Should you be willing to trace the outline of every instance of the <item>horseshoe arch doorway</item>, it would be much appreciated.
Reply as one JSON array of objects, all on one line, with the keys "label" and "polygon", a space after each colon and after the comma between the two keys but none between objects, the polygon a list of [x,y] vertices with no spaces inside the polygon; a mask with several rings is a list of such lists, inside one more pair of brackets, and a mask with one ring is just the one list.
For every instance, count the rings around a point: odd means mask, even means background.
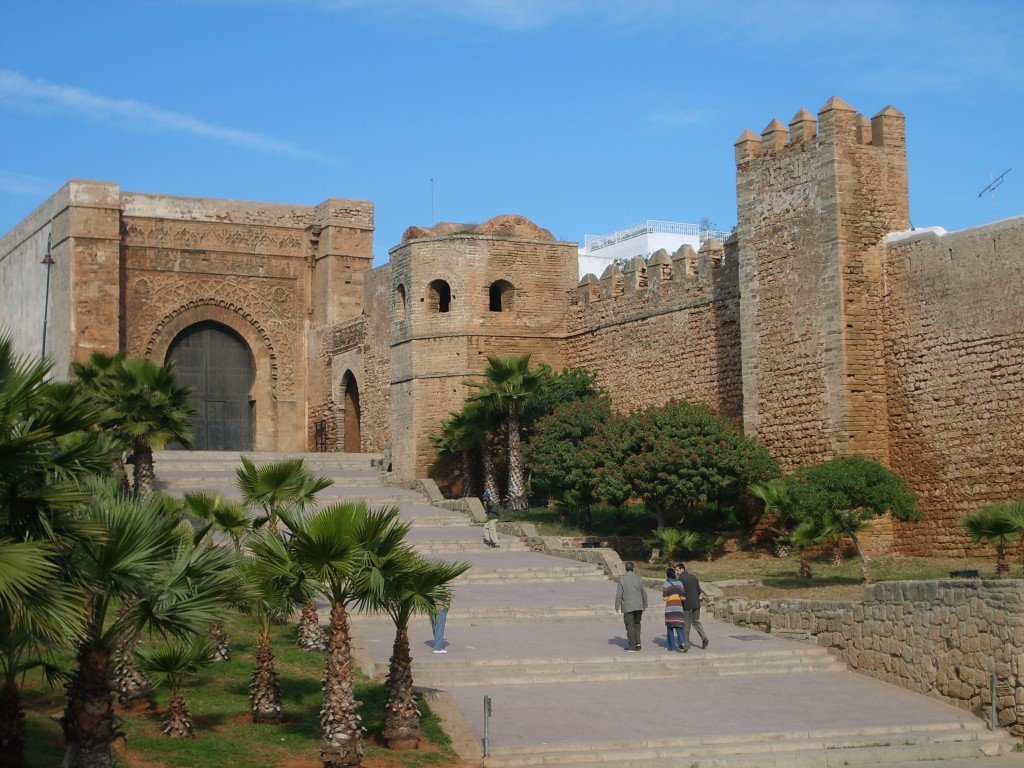
[{"label": "horseshoe arch doorway", "polygon": [[190,417],[194,431],[193,450],[252,450],[254,441],[254,404],[251,393],[255,375],[255,365],[252,352],[241,336],[227,326],[211,321],[205,321],[186,327],[170,344],[166,360],[175,363],[178,383],[195,388],[191,401],[197,412]]}]

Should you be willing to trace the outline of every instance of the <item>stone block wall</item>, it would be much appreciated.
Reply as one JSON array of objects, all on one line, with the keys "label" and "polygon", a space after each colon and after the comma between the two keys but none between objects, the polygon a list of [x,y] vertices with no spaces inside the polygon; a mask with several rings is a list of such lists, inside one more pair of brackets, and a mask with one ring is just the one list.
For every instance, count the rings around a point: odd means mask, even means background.
[{"label": "stone block wall", "polygon": [[647,260],[635,259],[623,273],[613,264],[599,281],[589,274],[579,283],[576,303],[569,308],[563,350],[564,365],[585,367],[597,375],[598,383],[610,392],[615,410],[626,411],[663,404],[673,399],[707,403],[718,412],[739,422],[742,417],[741,373],[740,368],[738,274],[735,247],[708,240],[698,254],[686,245],[670,258],[663,250]]},{"label": "stone block wall", "polygon": [[907,227],[908,213],[903,116],[890,107],[868,120],[834,97],[815,116],[802,108],[787,126],[774,119],[759,136],[747,130],[736,142],[739,258],[744,420],[745,432],[758,437],[786,469],[856,451],[887,460],[881,302],[881,240],[886,233]]},{"label": "stone block wall", "polygon": [[1024,216],[1000,222],[955,233],[928,231],[905,233],[890,238],[885,251],[885,358],[892,468],[905,477],[919,496],[926,522],[896,526],[899,550],[909,554],[966,554],[971,545],[957,521],[983,504],[1024,497],[1024,333]]},{"label": "stone block wall", "polygon": [[989,693],[990,675],[996,674],[996,708],[998,723],[1017,735],[1024,735],[1024,580],[942,580],[910,582],[885,582],[865,587],[864,603],[826,602],[798,600],[753,601],[729,599],[713,601],[710,608],[717,618],[787,636],[814,640],[818,645],[833,648],[853,669],[896,685],[946,700],[987,718],[992,699]]}]

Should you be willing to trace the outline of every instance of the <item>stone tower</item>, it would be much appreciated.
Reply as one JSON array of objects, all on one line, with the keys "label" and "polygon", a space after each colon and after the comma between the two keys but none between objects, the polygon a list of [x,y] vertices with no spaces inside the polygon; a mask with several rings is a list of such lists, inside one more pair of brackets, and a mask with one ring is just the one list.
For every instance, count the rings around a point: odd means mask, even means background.
[{"label": "stone tower", "polygon": [[564,331],[564,316],[575,291],[577,243],[559,242],[548,232],[520,216],[502,215],[477,226],[443,223],[429,229],[411,227],[404,235],[401,244],[390,250],[391,312],[391,409],[393,468],[399,480],[431,476],[446,485],[446,470],[436,465],[436,451],[429,438],[448,414],[459,409],[469,393],[463,381],[480,375],[491,355],[532,354],[532,362],[561,367],[558,338]]},{"label": "stone tower", "polygon": [[882,281],[883,236],[909,226],[904,116],[892,106],[884,109],[869,121],[835,96],[815,116],[802,108],[787,126],[773,119],[759,136],[747,129],[736,142],[744,430],[760,438],[786,468],[857,451],[886,462],[889,456],[882,317]]}]

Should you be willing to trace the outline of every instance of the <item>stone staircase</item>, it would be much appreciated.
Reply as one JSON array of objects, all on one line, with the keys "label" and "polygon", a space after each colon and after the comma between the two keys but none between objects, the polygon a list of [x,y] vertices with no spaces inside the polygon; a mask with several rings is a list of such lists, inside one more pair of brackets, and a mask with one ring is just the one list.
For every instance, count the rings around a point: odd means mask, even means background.
[{"label": "stone staircase", "polygon": [[[686,654],[666,653],[658,594],[652,591],[641,654],[626,654],[622,618],[612,608],[615,585],[598,565],[532,553],[517,538],[501,535],[501,549],[484,546],[481,529],[464,514],[432,505],[420,493],[386,486],[378,468],[379,457],[361,454],[274,454],[249,454],[256,463],[301,455],[313,469],[337,483],[318,496],[320,502],[365,498],[372,504],[395,504],[410,527],[409,540],[423,555],[470,562],[472,568],[453,584],[453,603],[447,620],[447,655],[430,654],[430,627],[425,617],[415,617],[410,629],[414,680],[423,691],[447,697],[448,726],[467,737],[461,741],[469,761],[491,768],[554,766],[567,768],[830,768],[834,766],[920,766],[955,760],[955,768],[981,768],[1011,765],[1014,740],[1003,731],[988,731],[980,720],[941,702],[852,673],[824,649],[704,618],[712,645]],[[238,454],[164,452],[157,455],[156,471],[161,490],[175,494],[196,488],[233,495]],[[385,676],[395,633],[389,618],[382,615],[352,615],[353,638],[363,670],[381,680]],[[472,750],[483,734],[482,700],[485,695],[493,700],[489,757]],[[327,621],[327,605],[321,605],[321,621]]]},{"label": "stone staircase", "polygon": [[[626,680],[680,680],[731,675],[797,674],[811,672],[843,672],[847,668],[825,650],[811,647],[788,650],[748,653],[692,654],[693,658],[674,653],[596,658],[558,658],[467,661],[454,666],[449,663],[429,661],[414,663],[413,672],[417,684],[428,687],[573,683]],[[387,675],[387,664],[375,665],[376,674]]]},{"label": "stone staircase", "polygon": [[960,726],[937,724],[908,727],[880,727],[843,730],[768,732],[718,737],[698,737],[602,743],[595,755],[595,745],[582,743],[493,749],[485,762],[486,768],[524,768],[528,766],[559,766],[563,768],[722,768],[831,768],[841,766],[884,766],[980,757],[986,753],[999,754],[1011,741],[1004,733],[989,731],[980,723]]}]

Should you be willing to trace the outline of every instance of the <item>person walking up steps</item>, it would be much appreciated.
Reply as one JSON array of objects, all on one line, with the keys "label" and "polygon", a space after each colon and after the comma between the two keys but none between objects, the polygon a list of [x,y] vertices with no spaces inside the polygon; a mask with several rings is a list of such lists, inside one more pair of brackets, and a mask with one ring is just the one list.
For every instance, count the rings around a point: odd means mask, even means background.
[{"label": "person walking up steps", "polygon": [[648,600],[647,591],[642,580],[634,571],[634,564],[626,561],[625,565],[626,573],[618,580],[615,602],[615,611],[623,613],[628,645],[626,652],[636,652],[641,650],[641,624],[643,612],[648,606]]},{"label": "person walking up steps", "polygon": [[482,500],[487,517],[484,527],[484,534],[483,536],[485,543],[492,547],[498,548],[500,545],[497,530],[497,525],[500,515],[500,511],[487,490],[482,493]]},{"label": "person walking up steps", "polygon": [[683,563],[677,563],[676,568],[677,577],[684,587],[685,598],[684,607],[683,650],[687,650],[690,644],[689,640],[691,628],[696,629],[702,641],[701,648],[708,648],[709,640],[700,621],[700,610],[702,590],[698,580],[695,576],[687,571]]},{"label": "person walking up steps", "polygon": [[666,579],[662,586],[662,594],[664,602],[664,614],[667,633],[667,650],[685,652],[687,651],[683,633],[685,620],[684,609],[684,602],[685,596],[684,587],[677,577],[675,569],[670,566],[666,570]]}]

